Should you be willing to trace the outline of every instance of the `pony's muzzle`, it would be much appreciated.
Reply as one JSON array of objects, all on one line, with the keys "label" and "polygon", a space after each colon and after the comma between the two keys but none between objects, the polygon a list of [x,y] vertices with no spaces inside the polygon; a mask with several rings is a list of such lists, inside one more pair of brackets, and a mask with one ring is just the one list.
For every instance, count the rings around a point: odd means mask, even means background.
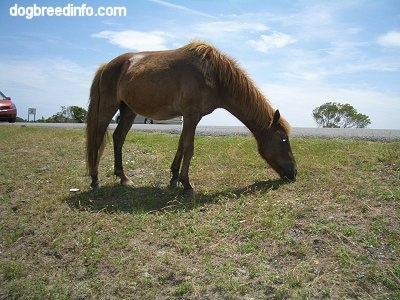
[{"label": "pony's muzzle", "polygon": [[295,181],[296,179],[297,174],[297,170],[296,166],[286,166],[283,170],[283,171],[280,175],[282,180],[290,180]]}]

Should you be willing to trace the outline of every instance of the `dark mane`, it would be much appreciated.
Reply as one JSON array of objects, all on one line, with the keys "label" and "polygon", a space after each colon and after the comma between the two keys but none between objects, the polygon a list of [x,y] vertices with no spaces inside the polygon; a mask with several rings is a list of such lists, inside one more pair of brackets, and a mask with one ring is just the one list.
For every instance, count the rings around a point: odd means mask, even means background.
[{"label": "dark mane", "polygon": [[[275,110],[271,105],[268,100],[259,90],[252,80],[238,64],[235,60],[224,54],[214,47],[206,43],[199,41],[195,41],[186,45],[181,49],[195,54],[199,59],[199,65],[208,84],[212,86],[219,84],[225,87],[229,91],[233,98],[238,100],[243,101],[243,112],[254,118],[261,128],[265,127],[269,127],[272,121]],[[290,125],[285,119],[280,117],[280,125],[288,135],[290,131]]]}]

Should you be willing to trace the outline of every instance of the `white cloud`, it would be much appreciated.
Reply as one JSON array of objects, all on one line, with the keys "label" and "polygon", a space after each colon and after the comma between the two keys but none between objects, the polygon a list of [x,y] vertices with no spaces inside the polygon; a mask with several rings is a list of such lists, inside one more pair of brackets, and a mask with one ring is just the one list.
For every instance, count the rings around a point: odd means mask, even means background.
[{"label": "white cloud", "polygon": [[101,38],[107,39],[110,43],[126,49],[139,51],[160,50],[165,50],[169,48],[166,46],[167,38],[171,37],[171,35],[167,33],[160,31],[156,31],[146,32],[131,30],[127,30],[125,31],[102,31],[98,33],[92,35],[92,37]]},{"label": "white cloud", "polygon": [[254,47],[257,51],[263,52],[267,52],[272,49],[277,48],[282,48],[288,45],[296,42],[296,39],[289,35],[281,32],[273,32],[272,34],[268,35],[261,35],[261,37],[257,40],[249,40],[248,43]]},{"label": "white cloud", "polygon": [[205,34],[214,34],[219,32],[232,33],[239,33],[244,31],[247,32],[260,32],[268,30],[268,28],[265,24],[257,22],[227,21],[218,21],[214,22],[201,23],[196,28],[201,32]]},{"label": "white cloud", "polygon": [[346,29],[345,32],[346,33],[350,35],[355,35],[360,33],[361,31],[362,33],[362,29],[358,27],[350,27]]},{"label": "white cloud", "polygon": [[[222,44],[229,45],[236,44],[233,47],[240,45],[245,41],[255,34],[259,35],[269,29],[269,27],[261,22],[251,20],[251,19],[239,17],[233,17],[221,18],[221,21],[203,22],[193,25],[193,31],[190,32],[189,39],[193,39],[194,37],[208,41],[221,46]],[[187,30],[178,35],[180,36],[184,36],[188,34]]]},{"label": "white cloud", "polygon": [[396,31],[390,31],[385,34],[380,36],[377,41],[381,46],[386,47],[400,47],[400,32]]},{"label": "white cloud", "polygon": [[371,72],[398,72],[400,69],[400,64],[387,61],[377,58],[353,61],[349,60],[334,60],[333,58],[330,64],[328,56],[327,59],[304,57],[304,60],[294,59],[289,59],[281,65],[282,77],[281,79],[297,79],[320,82],[327,80],[329,81],[333,78],[338,78],[343,75],[354,74],[358,73],[366,76]]}]

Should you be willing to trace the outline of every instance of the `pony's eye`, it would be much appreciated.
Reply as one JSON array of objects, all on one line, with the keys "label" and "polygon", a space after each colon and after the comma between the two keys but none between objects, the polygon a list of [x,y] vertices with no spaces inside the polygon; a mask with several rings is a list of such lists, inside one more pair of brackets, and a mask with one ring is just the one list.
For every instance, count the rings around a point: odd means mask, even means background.
[{"label": "pony's eye", "polygon": [[284,138],[283,136],[282,141],[283,142],[287,142],[287,138]]}]

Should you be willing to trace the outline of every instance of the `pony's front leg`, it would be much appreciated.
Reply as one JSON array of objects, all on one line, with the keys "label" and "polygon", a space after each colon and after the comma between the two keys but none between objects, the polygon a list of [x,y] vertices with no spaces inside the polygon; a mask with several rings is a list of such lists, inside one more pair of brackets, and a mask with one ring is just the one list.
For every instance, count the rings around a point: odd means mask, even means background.
[{"label": "pony's front leg", "polygon": [[183,186],[185,195],[193,197],[195,194],[193,187],[191,186],[188,173],[189,173],[189,169],[190,163],[194,153],[194,138],[196,127],[201,118],[197,116],[192,116],[189,118],[184,118],[183,129],[182,128],[181,140],[183,152],[183,160],[181,170],[179,176],[179,181]]},{"label": "pony's front leg", "polygon": [[188,172],[189,174],[189,169],[191,158],[193,157],[194,151],[193,152],[194,147],[189,148],[189,145],[184,154],[183,160],[182,167],[179,177],[179,181],[183,186],[184,190],[184,194],[187,196],[192,197],[195,195],[195,191],[190,183]]},{"label": "pony's front leg", "polygon": [[100,185],[98,177],[98,175],[91,175],[91,181],[92,179],[90,186],[91,188],[95,190],[96,189],[98,189]]},{"label": "pony's front leg", "polygon": [[179,173],[183,156],[183,143],[182,134],[181,137],[180,136],[178,147],[175,157],[171,166],[171,171],[172,177],[170,181],[170,186],[171,188],[175,188],[178,187],[179,183]]},{"label": "pony's front leg", "polygon": [[122,149],[126,136],[130,129],[136,116],[127,106],[123,104],[120,108],[120,120],[117,127],[114,132],[113,136],[114,152],[114,174],[120,178],[122,185],[127,186],[132,186],[133,182],[126,176],[123,169],[122,158]]}]

